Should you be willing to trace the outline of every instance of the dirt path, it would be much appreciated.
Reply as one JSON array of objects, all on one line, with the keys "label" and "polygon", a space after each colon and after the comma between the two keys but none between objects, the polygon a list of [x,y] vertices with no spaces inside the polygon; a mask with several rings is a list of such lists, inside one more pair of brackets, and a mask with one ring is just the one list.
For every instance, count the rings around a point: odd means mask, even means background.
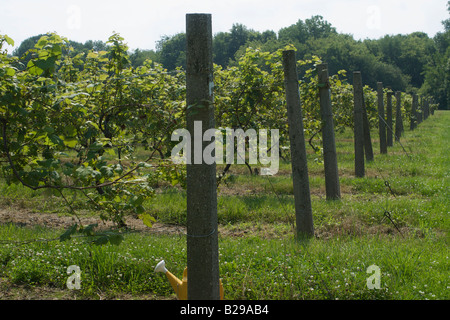
[{"label": "dirt path", "polygon": [[[76,218],[65,215],[59,215],[55,213],[43,213],[32,210],[28,208],[16,208],[12,205],[7,207],[0,207],[0,224],[12,223],[22,227],[27,227],[40,226],[55,229],[67,229],[74,224],[79,222]],[[286,229],[282,232],[273,228],[270,224],[266,224],[250,225],[246,224],[245,226],[219,226],[218,231],[221,236],[244,237],[251,235],[257,235],[264,238],[277,238],[285,236],[291,231]],[[153,234],[186,235],[186,229],[184,226],[154,222],[152,228],[147,227],[140,219],[128,216],[126,219],[127,226],[132,230]],[[114,226],[111,222],[105,222],[97,217],[80,217],[81,223],[85,226],[97,223],[100,230],[108,229]]]},{"label": "dirt path", "polygon": [[[77,219],[73,217],[49,213],[42,213],[27,209],[18,209],[11,207],[7,207],[5,208],[0,208],[0,223],[11,223],[26,227],[39,226],[57,229],[67,229],[75,223],[80,223]],[[159,222],[154,223],[152,228],[147,227],[139,218],[127,217],[126,222],[128,227],[137,231],[143,231],[151,233],[174,234],[185,233],[185,227],[158,223]],[[85,225],[93,224],[97,223],[100,229],[105,229],[110,228],[114,225],[110,222],[103,222],[100,218],[92,217],[80,217],[81,223]]]}]

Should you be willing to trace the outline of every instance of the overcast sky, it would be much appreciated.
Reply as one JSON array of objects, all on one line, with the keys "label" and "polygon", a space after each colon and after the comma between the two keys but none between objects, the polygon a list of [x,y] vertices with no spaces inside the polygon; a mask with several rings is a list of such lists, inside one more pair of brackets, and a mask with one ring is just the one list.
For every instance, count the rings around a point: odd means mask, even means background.
[{"label": "overcast sky", "polygon": [[241,23],[250,29],[259,31],[272,30],[277,32],[282,28],[296,23],[299,19],[304,20],[314,15],[321,15],[336,28],[338,32],[352,34],[355,39],[376,39],[387,34],[406,34],[418,31],[426,32],[430,37],[443,30],[441,22],[449,17],[446,5],[448,0],[275,0],[164,0],[158,1],[141,0],[0,0],[0,34],[8,34],[16,43],[16,47],[26,38],[42,33],[55,32],[72,40],[82,42],[89,40],[99,40],[106,41],[113,32],[119,32],[131,49],[154,49],[157,41],[164,35],[173,35],[180,32],[185,32],[185,13],[212,13],[213,33],[230,30],[234,23]]}]

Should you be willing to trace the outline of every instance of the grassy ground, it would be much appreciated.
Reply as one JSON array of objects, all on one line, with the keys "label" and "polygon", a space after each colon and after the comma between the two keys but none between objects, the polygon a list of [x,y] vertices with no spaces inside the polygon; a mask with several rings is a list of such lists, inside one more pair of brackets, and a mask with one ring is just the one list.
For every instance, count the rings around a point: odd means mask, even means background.
[{"label": "grassy ground", "polygon": [[[353,140],[351,131],[337,134],[338,162],[342,197],[341,201],[326,201],[322,163],[315,161],[315,154],[309,153],[309,166],[311,193],[316,237],[300,243],[293,238],[294,205],[289,163],[282,163],[277,177],[250,176],[245,166],[232,166],[230,176],[219,188],[218,197],[220,272],[227,299],[449,299],[449,264],[450,158],[450,112],[438,111],[412,132],[407,130],[399,143],[389,148],[387,155],[380,155],[376,132],[372,133],[375,161],[366,164],[366,178],[355,178],[353,172]],[[78,238],[69,242],[50,241],[36,241],[36,239],[56,239],[63,231],[52,228],[0,222],[0,299],[42,298],[73,299],[119,298],[124,299],[171,299],[175,296],[164,274],[153,272],[155,265],[164,259],[169,270],[180,278],[186,263],[186,237],[181,233],[160,233],[136,232],[125,235],[125,240],[118,246],[111,245],[93,246]],[[67,215],[64,205],[45,193],[30,191],[20,187],[1,185],[0,209],[20,211],[32,210],[60,217]],[[157,219],[159,223],[184,227],[186,220],[186,199],[184,191],[164,187],[146,207]],[[67,268],[72,264],[81,268],[81,290],[70,290],[66,288]],[[368,289],[367,280],[373,274],[366,271],[372,264],[380,268],[380,289]]]}]

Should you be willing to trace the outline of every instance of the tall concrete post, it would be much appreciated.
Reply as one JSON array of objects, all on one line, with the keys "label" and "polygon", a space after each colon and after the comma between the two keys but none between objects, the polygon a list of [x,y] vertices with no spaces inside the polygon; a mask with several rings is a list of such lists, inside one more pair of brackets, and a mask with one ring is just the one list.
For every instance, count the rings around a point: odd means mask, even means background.
[{"label": "tall concrete post", "polygon": [[368,118],[367,110],[365,102],[364,91],[362,88],[362,103],[363,111],[362,109],[363,121],[364,145],[364,151],[366,159],[369,162],[374,160],[374,155],[372,145],[370,130],[370,124]]},{"label": "tall concrete post", "polygon": [[413,94],[413,98],[412,105],[410,123],[410,130],[414,130],[416,128],[417,124],[417,117],[418,99],[417,94]]},{"label": "tall concrete post", "polygon": [[[203,159],[203,149],[212,142],[202,140],[205,130],[215,127],[213,97],[212,29],[211,14],[186,14],[186,88],[187,116],[187,129],[191,136],[191,150],[190,154],[191,164],[187,163],[187,257],[188,279],[188,300],[220,300],[220,295],[219,277],[217,200],[216,187],[216,164],[206,164]],[[194,139],[196,133],[201,136],[199,140]]]},{"label": "tall concrete post", "polygon": [[398,91],[396,93],[396,110],[395,129],[395,141],[400,141],[400,138],[402,133],[403,125],[401,109],[401,93],[402,92]]},{"label": "tall concrete post", "polygon": [[385,120],[384,101],[384,97],[383,86],[382,82],[378,82],[377,84],[377,88],[378,110],[378,116],[379,130],[380,152],[382,154],[387,154],[387,146],[386,127]]},{"label": "tall concrete post", "polygon": [[420,101],[417,112],[417,124],[420,124],[423,120],[423,98],[421,95],[420,100]]},{"label": "tall concrete post", "polygon": [[393,129],[393,115],[392,100],[393,92],[388,90],[387,95],[386,115],[387,129],[387,146],[390,147],[394,146],[393,145],[393,133],[394,135]]},{"label": "tall concrete post", "polygon": [[283,54],[284,77],[286,93],[287,110],[289,130],[293,185],[296,217],[296,230],[298,238],[310,237],[314,235],[314,231],[308,171],[304,133],[303,121],[300,98],[298,78],[295,54],[295,50],[285,50]]},{"label": "tall concrete post", "polygon": [[355,162],[355,177],[365,177],[364,148],[364,135],[363,112],[363,90],[361,72],[356,70],[353,74],[354,84],[353,83],[354,97],[354,140]]},{"label": "tall concrete post", "polygon": [[337,159],[334,130],[334,124],[331,101],[331,97],[329,85],[329,80],[328,67],[326,63],[317,65],[319,84],[319,91],[321,112],[322,124],[322,134],[323,142],[324,162],[326,193],[326,198],[330,200],[341,199]]}]

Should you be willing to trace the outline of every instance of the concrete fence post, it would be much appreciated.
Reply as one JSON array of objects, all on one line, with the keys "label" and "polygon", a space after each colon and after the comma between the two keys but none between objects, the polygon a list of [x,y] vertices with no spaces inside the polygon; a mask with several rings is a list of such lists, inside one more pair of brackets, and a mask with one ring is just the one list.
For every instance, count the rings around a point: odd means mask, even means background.
[{"label": "concrete fence post", "polygon": [[355,162],[355,177],[365,177],[364,148],[364,135],[363,112],[363,90],[361,72],[356,70],[353,74],[354,106],[354,140]]},{"label": "concrete fence post", "polygon": [[[218,245],[218,233],[216,179],[216,163],[206,164],[203,159],[203,149],[212,142],[202,140],[191,144],[190,154],[191,162],[187,164],[187,257],[188,279],[188,300],[220,300]],[[213,97],[212,29],[211,14],[186,14],[186,88],[187,116],[187,128],[193,140],[199,123],[201,123],[201,139],[205,131],[215,127]],[[200,151],[197,145],[201,146]]]},{"label": "concrete fence post", "polygon": [[386,115],[387,129],[387,146],[393,147],[393,119],[392,100],[393,92],[388,90],[387,95]]},{"label": "concrete fence post", "polygon": [[413,94],[413,98],[411,111],[410,126],[410,130],[414,130],[416,128],[417,124],[417,117],[418,99],[417,94]]},{"label": "concrete fence post", "polygon": [[423,120],[423,98],[421,95],[420,100],[420,101],[417,111],[417,124],[420,124]]},{"label": "concrete fence post", "polygon": [[340,189],[337,159],[334,130],[334,122],[332,110],[330,89],[329,86],[329,80],[328,67],[326,63],[324,63],[317,66],[319,85],[319,91],[321,112],[322,124],[322,131],[325,175],[326,193],[326,198],[330,200],[340,199]]},{"label": "concrete fence post", "polygon": [[362,103],[363,111],[362,109],[363,121],[364,145],[364,151],[366,159],[369,162],[374,160],[374,155],[372,145],[370,130],[370,124],[368,118],[367,110],[365,100],[364,94],[364,90],[362,88]]},{"label": "concrete fence post", "polygon": [[385,120],[384,101],[384,97],[383,86],[382,82],[378,82],[377,85],[378,113],[379,132],[380,148],[380,153],[383,154],[387,154],[387,146],[386,127]]},{"label": "concrete fence post", "polygon": [[402,92],[398,91],[396,93],[396,110],[395,129],[395,141],[400,141],[400,138],[402,134],[403,123],[402,119],[401,106],[401,93]]},{"label": "concrete fence post", "polygon": [[298,238],[307,238],[314,235],[314,230],[312,212],[308,171],[304,133],[303,120],[299,90],[299,86],[295,54],[295,50],[285,50],[283,54],[284,80],[285,84],[290,143],[294,197],[296,218],[296,230]]}]

